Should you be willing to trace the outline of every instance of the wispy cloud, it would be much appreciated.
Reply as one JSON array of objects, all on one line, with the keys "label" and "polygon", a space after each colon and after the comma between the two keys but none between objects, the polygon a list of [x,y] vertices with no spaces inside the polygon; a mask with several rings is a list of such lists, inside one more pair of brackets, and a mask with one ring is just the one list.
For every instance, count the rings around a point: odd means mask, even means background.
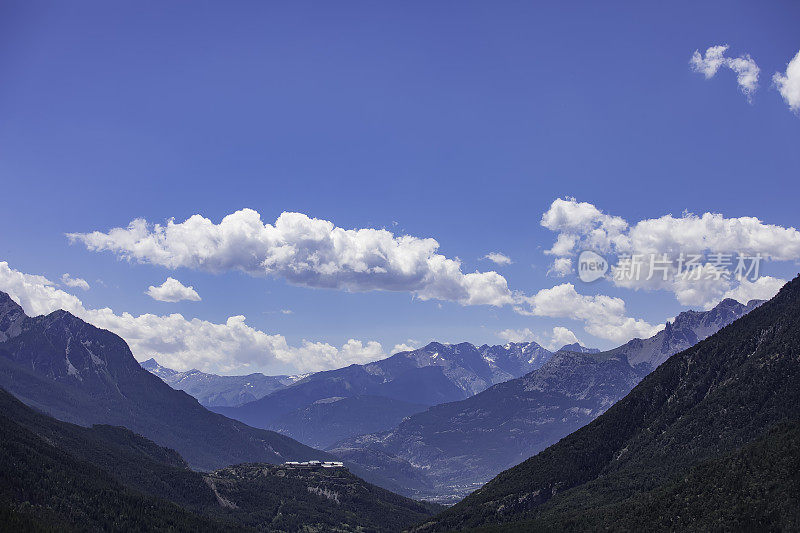
[{"label": "wispy cloud", "polygon": [[729,48],[728,44],[709,47],[703,56],[697,49],[693,54],[690,60],[690,64],[693,70],[703,74],[707,80],[713,78],[721,67],[726,67],[736,73],[738,86],[750,102],[753,94],[758,88],[758,78],[760,70],[755,61],[747,54],[733,58],[726,57],[725,54]]},{"label": "wispy cloud", "polygon": [[88,282],[81,278],[77,277],[73,277],[68,273],[64,273],[61,277],[61,282],[66,286],[75,288],[79,288],[83,290],[89,290],[90,286]]},{"label": "wispy cloud", "polygon": [[491,252],[483,257],[482,259],[486,259],[491,261],[498,265],[507,265],[513,262],[509,257],[501,253],[497,252]]}]

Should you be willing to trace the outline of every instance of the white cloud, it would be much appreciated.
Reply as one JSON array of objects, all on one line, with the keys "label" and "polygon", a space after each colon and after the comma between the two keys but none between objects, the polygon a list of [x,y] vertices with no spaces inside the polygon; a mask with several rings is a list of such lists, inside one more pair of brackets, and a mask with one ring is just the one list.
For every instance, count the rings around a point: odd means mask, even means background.
[{"label": "white cloud", "polygon": [[411,351],[415,350],[419,346],[419,342],[413,339],[408,339],[404,342],[394,345],[390,353],[395,354],[400,352]]},{"label": "white cloud", "polygon": [[[733,282],[725,277],[724,271],[712,264],[707,263],[680,273],[672,273],[675,277],[671,284],[667,284],[668,289],[673,291],[679,303],[686,306],[700,307],[708,309],[712,308],[723,299],[723,294],[731,288]],[[647,286],[640,283],[630,286],[635,289]]]},{"label": "white cloud", "polygon": [[696,50],[689,61],[693,70],[703,74],[707,80],[715,76],[720,67],[726,67],[737,73],[737,83],[744,94],[750,100],[758,85],[759,68],[755,62],[748,54],[734,58],[725,57],[725,53],[729,48],[728,44],[709,47],[706,51],[704,56]]},{"label": "white cloud", "polygon": [[568,256],[583,250],[593,250],[597,252],[608,252],[615,248],[620,248],[630,246],[625,232],[628,228],[627,222],[620,217],[607,215],[591,204],[586,202],[579,202],[574,198],[554,199],[549,209],[543,214],[540,224],[546,228],[558,233],[556,244],[545,253],[557,256]]},{"label": "white cloud", "polygon": [[[504,277],[495,272],[462,273],[460,261],[438,254],[438,241],[408,236],[396,236],[385,230],[364,229],[348,230],[336,227],[330,222],[295,213],[282,213],[274,224],[264,224],[256,211],[244,209],[227,216],[218,224],[196,214],[180,224],[171,219],[164,225],[151,225],[140,219],[135,220],[126,228],[114,228],[106,233],[68,234],[72,242],[83,242],[91,251],[109,250],[128,260],[175,268],[184,267],[216,272],[240,270],[255,276],[264,275],[277,276],[297,285],[362,291],[371,290],[407,291],[424,300],[433,299],[458,302],[463,305],[512,305],[520,313],[560,317],[576,315],[530,305],[540,296],[528,297],[511,293]],[[599,247],[608,242],[621,247],[627,239],[627,224],[622,218],[606,215],[590,204],[568,199],[556,201],[541,221],[544,226],[570,232],[575,242],[561,250],[550,250],[553,255],[563,255],[581,239]],[[587,324],[587,331],[606,339],[623,340],[651,331],[653,327],[645,322],[623,316],[624,301],[607,297],[581,297],[570,284],[575,299],[586,298],[596,307],[606,300],[619,303],[613,311],[579,317]],[[564,269],[568,262],[556,257],[558,268]]]},{"label": "white cloud", "polygon": [[290,309],[281,309],[281,311],[280,312],[285,315],[289,315],[293,314],[293,311]]},{"label": "white cloud", "polygon": [[392,354],[394,354],[402,352],[412,351],[416,349],[415,347],[404,343],[395,344],[391,351]]},{"label": "white cloud", "polygon": [[752,58],[748,55],[745,56],[729,59],[726,65],[730,68],[737,74],[737,83],[744,94],[750,99],[752,95],[756,90],[758,86],[758,78],[760,69]]},{"label": "white cloud", "polygon": [[23,273],[13,269],[5,262],[0,262],[0,290],[6,292],[25,309],[30,316],[46,314],[61,308],[99,327],[115,332],[127,341],[138,360],[154,357],[164,365],[181,370],[193,368],[211,372],[252,372],[259,371],[267,373],[306,372],[333,368],[375,360],[384,356],[379,343],[350,340],[340,348],[324,343],[303,340],[299,346],[290,346],[282,335],[265,333],[246,324],[244,316],[231,316],[223,323],[215,323],[195,318],[189,319],[180,314],[161,315],[147,314],[136,316],[125,312],[118,314],[108,308],[87,309],[77,297],[55,287],[54,283],[42,276]]},{"label": "white cloud", "polygon": [[501,253],[497,252],[493,252],[484,256],[483,259],[487,259],[493,262],[498,265],[507,265],[513,262],[509,257]]},{"label": "white cloud", "polygon": [[773,76],[773,82],[783,98],[792,111],[796,112],[800,112],[800,53],[799,51],[788,64],[785,73],[776,72]]},{"label": "white cloud", "polygon": [[[573,198],[555,200],[542,219],[542,225],[557,232],[556,243],[547,253],[556,256],[551,272],[566,268],[566,262],[560,263],[561,259],[569,259],[582,250],[589,249],[608,254],[641,254],[641,275],[627,280],[615,275],[625,266],[620,263],[612,266],[612,278],[617,286],[631,289],[664,290],[673,292],[680,303],[689,306],[710,307],[720,301],[727,292],[736,290],[741,280],[713,274],[717,269],[711,262],[700,264],[699,276],[692,276],[689,270],[679,271],[678,259],[682,253],[687,257],[692,254],[728,254],[732,269],[736,268],[738,254],[753,256],[760,254],[766,260],[783,261],[800,259],[800,233],[796,228],[766,224],[754,217],[729,218],[717,213],[706,213],[700,216],[685,212],[680,218],[668,215],[631,224],[619,217],[608,215],[591,204],[579,202]],[[660,272],[650,269],[649,257],[663,257],[665,253],[672,261],[665,281]]]},{"label": "white cloud", "polygon": [[553,329],[549,345],[549,349],[556,350],[566,345],[580,342],[574,332],[565,327],[556,326]]},{"label": "white cloud", "polygon": [[89,290],[90,286],[87,281],[81,278],[74,278],[68,273],[64,273],[61,277],[61,282],[65,285],[69,287],[79,288],[83,290]]},{"label": "white cloud", "polygon": [[752,300],[768,300],[775,296],[778,292],[787,282],[787,280],[776,278],[769,276],[759,277],[756,281],[745,280],[738,286],[734,289],[730,290],[723,295],[721,299],[732,298],[742,303],[746,303]]},{"label": "white cloud", "polygon": [[433,299],[452,301],[467,305],[486,305],[501,306],[511,303],[512,297],[504,277],[495,272],[462,273],[459,259],[450,259],[438,253],[439,243],[434,239],[395,235],[386,230],[368,229],[342,229],[328,221],[312,218],[300,213],[282,213],[273,224],[263,223],[258,211],[243,209],[227,216],[218,224],[197,214],[178,224],[172,218],[164,225],[151,225],[142,219],[136,219],[125,228],[113,228],[107,232],[77,233],[67,234],[72,242],[81,242],[91,251],[111,251],[128,260],[159,265],[172,269],[183,267],[216,272],[239,270],[255,276],[271,275],[301,286],[362,291],[376,290],[407,291],[424,300]]},{"label": "white cloud", "polygon": [[192,286],[187,287],[177,280],[169,276],[161,286],[150,286],[145,293],[156,301],[169,302],[173,303],[185,300],[194,301],[202,301],[199,295]]},{"label": "white cloud", "polygon": [[370,341],[364,344],[361,340],[349,339],[330,360],[335,365],[331,368],[338,368],[346,364],[339,364],[338,361],[347,361],[347,364],[357,363],[361,364],[377,360],[381,358],[385,357],[381,344],[375,341]]},{"label": "white cloud", "polygon": [[537,335],[529,328],[524,328],[520,329],[506,329],[497,333],[498,337],[508,342],[514,343],[518,343],[535,341]]},{"label": "white cloud", "polygon": [[568,257],[559,257],[554,260],[552,265],[546,274],[553,275],[557,277],[563,277],[569,274],[572,270],[572,259]]},{"label": "white cloud", "polygon": [[[670,269],[670,275],[675,277],[667,281],[659,279],[634,281],[614,281],[619,286],[633,289],[662,290],[668,290],[674,293],[679,303],[695,308],[712,309],[724,298],[733,298],[744,303],[752,299],[768,299],[775,295],[779,288],[787,281],[769,276],[761,276],[754,280],[744,277],[740,279],[731,276],[723,269],[711,263],[705,263],[694,269],[677,272],[674,267]],[[648,272],[649,268],[643,268],[643,272]]]},{"label": "white cloud", "polygon": [[535,334],[530,328],[516,329],[507,329],[497,333],[498,337],[512,343],[535,342],[551,351],[555,351],[568,344],[580,342],[575,334],[570,329],[560,326],[556,326],[547,334],[543,336]]},{"label": "white cloud", "polygon": [[727,45],[710,46],[705,53],[705,58],[697,49],[693,54],[690,60],[690,64],[694,71],[703,73],[706,79],[710,79],[716,74],[718,70],[726,61],[724,54],[730,46]]},{"label": "white cloud", "polygon": [[533,296],[518,296],[517,311],[522,314],[555,318],[568,318],[585,322],[585,331],[597,337],[621,343],[635,337],[646,338],[653,335],[663,328],[663,325],[654,326],[643,320],[625,316],[625,303],[622,299],[603,295],[585,295],[579,294],[572,283],[564,283],[548,289],[543,289]]},{"label": "white cloud", "polygon": [[787,260],[800,258],[800,233],[795,228],[766,224],[754,217],[727,218],[720,214],[705,213],[701,216],[686,213],[678,219],[669,214],[656,219],[643,220],[632,227],[630,232],[631,250],[641,253],[658,253],[662,252],[677,253],[683,251],[688,253],[706,250],[723,253],[734,253],[761,254],[774,260]]}]

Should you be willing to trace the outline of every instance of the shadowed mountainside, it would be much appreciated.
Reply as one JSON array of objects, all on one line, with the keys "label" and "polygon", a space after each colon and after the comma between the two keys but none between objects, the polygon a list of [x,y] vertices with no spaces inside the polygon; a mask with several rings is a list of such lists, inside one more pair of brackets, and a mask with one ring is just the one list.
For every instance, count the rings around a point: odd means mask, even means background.
[{"label": "shadowed mountainside", "polygon": [[[797,463],[798,452],[796,436],[800,397],[800,277],[783,287],[777,296],[705,340],[667,360],[602,416],[526,461],[506,471],[450,509],[418,528],[421,532],[488,527],[515,530],[599,530],[617,527],[619,517],[641,530],[710,530],[795,528],[800,521],[797,470],[784,469]],[[775,476],[763,476],[758,466],[774,461]],[[707,504],[697,499],[708,494]],[[671,496],[684,496],[684,500],[671,500]],[[623,518],[628,511],[636,518]]]}]

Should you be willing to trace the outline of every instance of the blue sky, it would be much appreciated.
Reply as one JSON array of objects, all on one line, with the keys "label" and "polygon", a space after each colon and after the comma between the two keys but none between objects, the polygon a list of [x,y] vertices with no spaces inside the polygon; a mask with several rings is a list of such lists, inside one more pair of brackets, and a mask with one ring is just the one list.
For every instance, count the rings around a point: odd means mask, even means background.
[{"label": "blue sky", "polygon": [[[584,3],[539,5],[520,2],[286,3],[7,2],[0,7],[0,89],[0,258],[18,278],[3,285],[35,312],[72,293],[85,309],[161,317],[176,313],[212,326],[243,314],[250,329],[272,336],[263,343],[220,345],[204,356],[173,348],[156,329],[147,340],[143,324],[121,331],[140,359],[156,354],[164,363],[224,372],[309,370],[389,353],[396,344],[419,345],[430,340],[499,343],[524,336],[553,344],[553,327],[566,327],[586,344],[605,348],[619,344],[626,333],[600,336],[587,332],[587,320],[570,311],[545,312],[542,302],[486,305],[424,295],[417,289],[363,290],[364,280],[328,288],[278,275],[182,264],[169,268],[146,257],[123,259],[125,250],[92,251],[80,240],[71,244],[65,233],[107,232],[141,217],[152,224],[201,214],[214,224],[245,207],[257,211],[265,224],[273,224],[284,211],[301,213],[345,229],[386,229],[394,235],[436,239],[436,254],[461,261],[462,273],[497,271],[518,300],[570,282],[580,296],[622,298],[625,316],[643,321],[638,333],[702,302],[682,303],[672,289],[632,290],[607,280],[583,285],[572,272],[561,278],[550,271],[555,255],[546,253],[565,229],[544,228],[540,222],[555,200],[574,197],[581,213],[592,207],[630,223],[688,212],[721,214],[726,221],[752,216],[784,230],[768,253],[787,239],[788,252],[763,266],[763,275],[788,280],[797,272],[796,238],[800,120],[771,80],[800,52],[800,5],[794,2]],[[731,69],[723,67],[709,80],[689,66],[692,53],[728,43],[727,58],[750,57],[760,68],[758,87],[748,103]],[[197,291],[201,301],[162,302],[144,293],[170,276]],[[21,274],[46,276],[52,293],[22,294]],[[88,291],[59,281],[65,272],[88,281]],[[514,262],[500,266],[482,257],[494,251],[504,254]],[[341,347],[352,338],[364,344],[347,357]],[[303,339],[337,348],[336,354],[317,345],[304,351]],[[279,334],[293,350],[273,346]],[[370,340],[381,344],[381,350],[365,348]],[[277,358],[260,350],[286,352]]]}]

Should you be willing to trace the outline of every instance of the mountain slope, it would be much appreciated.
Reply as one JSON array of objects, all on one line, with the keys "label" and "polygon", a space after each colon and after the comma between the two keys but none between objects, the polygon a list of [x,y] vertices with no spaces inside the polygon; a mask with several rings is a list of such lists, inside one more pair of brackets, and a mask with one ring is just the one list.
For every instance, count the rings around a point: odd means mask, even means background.
[{"label": "mountain slope", "polygon": [[206,479],[220,500],[225,502],[225,512],[220,515],[261,530],[292,531],[360,531],[393,532],[401,531],[441,510],[441,506],[411,500],[365,482],[344,469],[305,470],[262,464],[242,464],[216,471],[207,475]]},{"label": "mountain slope", "polygon": [[[624,396],[652,369],[650,365],[656,363],[726,325],[755,306],[758,302],[745,305],[727,299],[710,312],[683,312],[664,330],[647,340],[636,339],[618,348],[604,353],[559,351],[544,366],[520,378],[496,385],[468,399],[432,407],[424,412],[411,416],[387,432],[359,436],[340,443],[330,449],[332,453],[391,479],[414,496],[450,501],[463,497],[502,471],[526,459],[591,421]],[[634,365],[629,364],[629,357],[638,362]]]},{"label": "mountain slope", "polygon": [[266,464],[239,465],[204,474],[189,470],[185,462],[176,452],[162,448],[123,428],[107,426],[82,427],[62,422],[32,410],[0,389],[0,517],[4,525],[41,530],[113,530],[240,531],[249,529],[291,531],[398,531],[429,516],[442,508],[408,499],[368,484],[344,469],[299,470]]},{"label": "mountain slope", "polygon": [[131,530],[220,531],[227,528],[223,522],[197,516],[163,497],[170,495],[189,505],[210,505],[214,503],[213,495],[199,475],[187,469],[182,459],[174,452],[161,448],[121,428],[105,427],[85,428],[64,423],[34,412],[0,389],[0,521],[10,530],[50,530],[54,531],[79,530]]},{"label": "mountain slope", "polygon": [[[695,346],[672,357],[637,385],[627,396],[594,421],[535,456],[500,475],[479,490],[419,529],[441,531],[532,520],[535,528],[556,524],[572,529],[582,517],[597,509],[643,505],[635,499],[642,493],[678,494],[682,479],[696,478],[702,461],[727,461],[743,447],[769,434],[774,427],[784,422],[797,423],[800,414],[800,277],[783,287],[776,297]],[[723,501],[722,513],[732,517],[724,524],[712,524],[715,529],[737,528],[737,521],[753,510],[748,503],[738,509]],[[655,525],[661,520],[680,518],[651,516],[642,525]],[[599,529],[614,525],[599,516]],[[669,511],[669,503],[658,499],[654,504]],[[767,502],[779,509],[783,502]],[[791,516],[781,516],[780,520],[792,520]],[[720,484],[726,477],[717,473]],[[702,524],[694,524],[694,529],[703,529]]]},{"label": "mountain slope", "polygon": [[754,531],[796,531],[800,526],[800,423],[779,424],[765,436],[742,448],[692,467],[687,473],[659,487],[614,504],[581,510],[578,516],[562,506],[556,506],[556,512],[525,524],[512,523],[502,528],[509,531],[545,529],[552,530],[601,530],[611,525],[618,530],[707,531],[712,529]]},{"label": "mountain slope", "polygon": [[673,321],[667,322],[665,329],[648,339],[634,339],[625,344],[606,353],[610,356],[625,356],[631,365],[644,374],[651,372],[674,354],[693,346],[763,303],[763,300],[753,300],[744,305],[732,299],[725,299],[709,311],[684,311]]},{"label": "mountain slope", "polygon": [[[501,471],[520,462],[565,435],[589,422],[631,389],[641,377],[621,358],[598,359],[586,354],[559,352],[541,369],[525,377],[500,384],[466,400],[436,406],[406,419],[391,431],[381,434],[362,435],[338,444],[330,450],[335,455],[380,473],[401,485],[406,484],[412,495],[450,502],[467,494]],[[406,479],[407,468],[394,472],[397,465],[385,464],[385,455],[396,457],[420,472],[420,478]]]},{"label": "mountain slope", "polygon": [[183,392],[174,390],[158,378],[141,368],[122,339],[112,333],[97,328],[63,311],[31,318],[5,293],[0,292],[0,385],[26,403],[59,419],[83,425],[104,424],[126,427],[164,446],[177,450],[194,468],[211,469],[242,462],[282,462],[288,460],[326,459],[327,455],[276,433],[252,428],[205,409],[193,398]]},{"label": "mountain slope", "polygon": [[156,375],[173,388],[177,390],[182,390],[194,397],[204,406],[214,406],[235,407],[261,398],[272,392],[283,388],[297,381],[300,376],[269,376],[259,373],[237,376],[223,376],[192,370],[182,372],[161,366],[156,360],[152,358],[141,363],[142,368]]}]

